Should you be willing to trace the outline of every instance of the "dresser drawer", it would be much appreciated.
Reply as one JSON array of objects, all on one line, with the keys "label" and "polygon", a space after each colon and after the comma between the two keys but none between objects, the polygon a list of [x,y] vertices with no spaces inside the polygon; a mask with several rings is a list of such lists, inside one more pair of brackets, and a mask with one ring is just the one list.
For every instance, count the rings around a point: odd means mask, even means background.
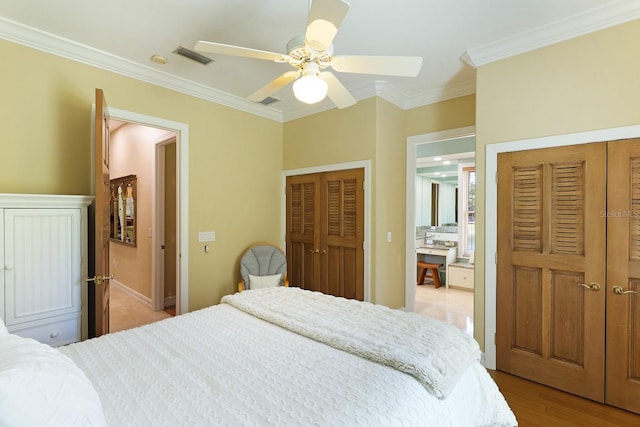
[{"label": "dresser drawer", "polygon": [[55,321],[43,324],[33,325],[14,325],[8,328],[11,333],[24,337],[32,338],[42,343],[55,347],[75,342],[80,341],[80,317],[76,317],[68,319]]},{"label": "dresser drawer", "polygon": [[474,289],[474,268],[466,268],[462,267],[450,266],[449,269],[449,276],[447,279],[449,285],[469,289]]}]

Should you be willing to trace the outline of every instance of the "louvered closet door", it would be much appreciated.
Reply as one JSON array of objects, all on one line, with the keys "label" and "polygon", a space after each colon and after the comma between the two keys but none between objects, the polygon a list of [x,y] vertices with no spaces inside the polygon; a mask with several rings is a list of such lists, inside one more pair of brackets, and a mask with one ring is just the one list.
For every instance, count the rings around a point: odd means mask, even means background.
[{"label": "louvered closet door", "polygon": [[[583,145],[500,154],[498,158],[498,241],[497,328],[496,340],[498,369],[598,401],[604,401],[605,333],[605,291],[606,219],[603,213],[606,209],[606,143]],[[603,287],[597,291],[597,286],[588,287],[593,282]]]},{"label": "louvered closet door", "polygon": [[301,288],[349,298],[364,300],[364,192],[363,187],[364,169],[347,170],[287,177],[287,258],[290,284]]},{"label": "louvered closet door", "polygon": [[608,235],[607,244],[608,252],[607,287],[606,291],[607,307],[607,353],[606,402],[640,414],[640,212],[640,139],[609,142],[608,196],[607,217]]},{"label": "louvered closet door", "polygon": [[321,250],[320,254],[321,266],[321,282],[329,294],[346,298],[364,300],[364,253],[363,249],[364,229],[363,219],[364,205],[364,192],[363,187],[364,173],[363,169],[323,173],[322,204],[323,216],[321,222]]},{"label": "louvered closet door", "polygon": [[320,287],[320,273],[319,258],[315,256],[320,245],[320,174],[309,174],[287,177],[286,200],[286,248],[287,266],[290,285],[316,291],[328,292]]}]

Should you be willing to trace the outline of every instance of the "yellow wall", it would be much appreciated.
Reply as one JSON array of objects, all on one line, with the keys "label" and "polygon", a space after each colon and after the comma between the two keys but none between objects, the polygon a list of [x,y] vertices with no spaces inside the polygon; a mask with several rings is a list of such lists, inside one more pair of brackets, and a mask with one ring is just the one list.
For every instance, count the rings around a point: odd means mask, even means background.
[{"label": "yellow wall", "polygon": [[284,124],[283,157],[283,166],[285,170],[311,167],[339,163],[373,159],[375,155],[376,129],[376,103],[375,98],[370,98],[344,110],[332,109],[327,111],[288,122]]},{"label": "yellow wall", "polygon": [[475,94],[472,94],[412,109],[405,112],[405,132],[406,136],[418,135],[471,126],[475,125],[476,99]]},{"label": "yellow wall", "polygon": [[[473,125],[475,117],[475,97],[472,95],[406,111],[402,111],[381,98],[370,98],[359,102],[354,106],[344,110],[334,109],[286,123],[284,127],[283,157],[285,170],[314,167],[363,160],[371,160],[371,277],[371,302],[398,308],[404,306],[405,298],[405,214],[406,140],[408,136]],[[392,242],[387,241],[387,232],[392,234]]]},{"label": "yellow wall", "polygon": [[[278,242],[282,235],[281,228],[280,188],[282,165],[283,124],[223,106],[5,41],[0,41],[0,54],[6,59],[0,68],[2,91],[0,113],[3,123],[3,139],[0,160],[0,192],[21,193],[38,193],[89,194],[91,187],[90,131],[91,127],[91,110],[95,88],[102,88],[111,107],[183,123],[189,125],[189,306],[192,310],[218,302],[223,295],[234,291],[239,274],[238,261],[244,249],[256,240]],[[217,240],[211,244],[211,251],[205,254],[197,238],[198,231],[217,231]]]},{"label": "yellow wall", "polygon": [[[375,190],[372,200],[372,208],[375,213],[375,221],[373,227],[373,243],[376,249],[372,267],[376,279],[373,283],[373,293],[376,302],[396,308],[403,307],[405,303],[405,225],[405,215],[406,209],[405,192],[406,137],[404,133],[403,111],[382,99],[378,98],[376,120],[376,152],[373,179]],[[391,233],[391,242],[388,241],[387,232]]]},{"label": "yellow wall", "polygon": [[[640,97],[640,57],[636,43],[640,38],[640,19],[631,22],[480,67],[477,73],[477,178],[477,229],[476,246],[483,249],[485,242],[485,150],[486,144],[640,124],[640,109],[637,104]],[[484,302],[485,285],[484,280],[485,251],[477,251],[475,277],[476,299],[476,329],[484,327],[484,308],[477,305],[478,300]]]}]

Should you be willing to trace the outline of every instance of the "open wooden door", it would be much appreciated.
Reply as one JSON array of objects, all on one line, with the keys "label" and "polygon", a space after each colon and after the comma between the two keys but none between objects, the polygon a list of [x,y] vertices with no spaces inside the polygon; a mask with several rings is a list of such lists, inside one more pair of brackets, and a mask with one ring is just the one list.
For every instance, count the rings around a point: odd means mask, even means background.
[{"label": "open wooden door", "polygon": [[605,328],[605,300],[606,220],[602,214],[606,209],[606,143],[584,145],[504,153],[498,156],[498,263],[496,329],[497,369],[597,401],[604,402]]},{"label": "open wooden door", "polygon": [[110,204],[109,144],[110,131],[109,126],[109,116],[106,102],[102,89],[96,89],[95,96],[95,170],[94,233],[93,240],[94,250],[93,277],[88,279],[91,292],[88,294],[93,296],[94,324],[93,337],[109,333],[109,274]]},{"label": "open wooden door", "polygon": [[609,142],[608,151],[609,166],[608,173],[608,202],[606,211],[608,234],[607,242],[608,254],[607,258],[608,274],[606,294],[607,304],[607,352],[606,403],[640,414],[640,139]]}]

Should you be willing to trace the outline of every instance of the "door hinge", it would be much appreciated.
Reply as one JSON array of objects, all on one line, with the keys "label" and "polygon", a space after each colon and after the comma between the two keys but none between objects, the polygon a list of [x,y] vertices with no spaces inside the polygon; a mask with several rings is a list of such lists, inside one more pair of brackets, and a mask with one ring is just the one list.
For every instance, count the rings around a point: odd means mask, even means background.
[{"label": "door hinge", "polygon": [[497,266],[497,252],[495,252],[494,255],[494,262]]},{"label": "door hinge", "polygon": [[495,183],[498,184],[498,173],[496,170],[495,175]]}]

